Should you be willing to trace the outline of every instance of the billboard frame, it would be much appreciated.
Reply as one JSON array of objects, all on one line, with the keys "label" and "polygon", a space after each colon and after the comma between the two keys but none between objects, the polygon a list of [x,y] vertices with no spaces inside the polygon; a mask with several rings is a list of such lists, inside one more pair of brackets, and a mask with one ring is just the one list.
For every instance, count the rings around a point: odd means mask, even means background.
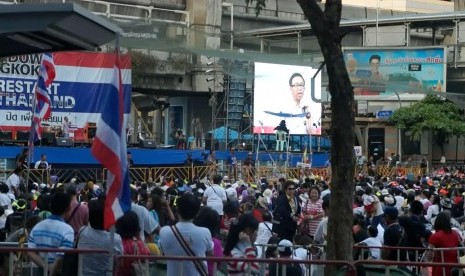
[{"label": "billboard frame", "polygon": [[[345,58],[348,51],[386,51],[391,50],[393,51],[398,50],[402,51],[403,50],[422,50],[441,49],[443,52],[443,77],[442,75],[443,81],[443,87],[442,91],[437,93],[443,93],[447,92],[447,57],[448,59],[447,52],[447,46],[443,45],[435,45],[433,46],[417,46],[413,47],[403,46],[395,47],[397,46],[390,46],[384,47],[380,46],[376,47],[372,46],[366,47],[351,47],[353,46],[346,47],[342,47],[344,61],[347,68],[346,60]],[[377,97],[373,97],[374,100]]]}]

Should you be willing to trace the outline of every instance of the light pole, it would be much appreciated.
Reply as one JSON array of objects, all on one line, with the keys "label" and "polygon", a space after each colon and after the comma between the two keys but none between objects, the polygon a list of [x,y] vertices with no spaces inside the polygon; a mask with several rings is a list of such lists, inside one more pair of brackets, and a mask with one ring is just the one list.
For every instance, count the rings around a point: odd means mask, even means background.
[{"label": "light pole", "polygon": [[[398,128],[398,149],[399,161],[403,160],[402,159],[402,135],[401,137],[402,132],[400,128]],[[402,107],[401,102],[400,96],[399,95],[397,91],[394,91],[398,99],[400,109]]]},{"label": "light pole", "polygon": [[378,46],[378,40],[379,24],[379,1],[381,0],[377,0],[376,13],[376,29],[375,42],[375,46]]}]

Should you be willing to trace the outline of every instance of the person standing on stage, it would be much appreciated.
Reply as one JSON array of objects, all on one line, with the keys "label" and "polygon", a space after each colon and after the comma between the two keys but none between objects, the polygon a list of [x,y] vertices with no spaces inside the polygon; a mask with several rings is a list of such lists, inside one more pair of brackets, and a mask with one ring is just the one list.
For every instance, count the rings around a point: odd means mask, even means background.
[{"label": "person standing on stage", "polygon": [[231,149],[227,161],[229,169],[229,178],[234,178],[236,181],[237,177],[237,158],[235,155],[235,149]]},{"label": "person standing on stage", "polygon": [[66,116],[65,115],[64,120],[62,126],[63,137],[69,137],[70,130],[71,124],[69,121],[68,117]]},{"label": "person standing on stage", "polygon": [[201,148],[202,146],[203,128],[203,126],[201,122],[200,123],[200,118],[194,118],[194,121],[193,119],[192,124],[194,132],[194,146],[197,148]]},{"label": "person standing on stage", "polygon": [[217,167],[218,167],[216,159],[215,151],[212,150],[208,158],[207,163],[209,172],[209,176],[211,180],[213,176],[214,175],[217,173]]},{"label": "person standing on stage", "polygon": [[41,154],[41,159],[36,162],[34,166],[35,169],[38,169],[45,170],[49,168],[49,165],[47,161],[47,157],[46,154]]}]

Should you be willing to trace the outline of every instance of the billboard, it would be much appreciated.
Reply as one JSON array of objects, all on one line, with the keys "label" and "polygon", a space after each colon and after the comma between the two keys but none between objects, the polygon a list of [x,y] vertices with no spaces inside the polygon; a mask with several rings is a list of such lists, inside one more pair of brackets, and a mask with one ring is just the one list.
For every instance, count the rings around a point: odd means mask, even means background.
[{"label": "billboard", "polygon": [[308,134],[317,135],[321,135],[321,126],[318,124],[321,116],[321,104],[315,101],[321,99],[321,73],[315,77],[315,82],[314,91],[311,91],[311,79],[318,70],[310,67],[287,65],[260,63],[255,63],[254,103],[253,108],[254,119],[253,128],[253,133],[262,133],[269,134],[274,133],[276,127],[284,120],[291,134],[297,134],[304,135]]},{"label": "billboard", "polygon": [[[113,53],[62,52],[53,54],[56,71],[56,77],[48,90],[52,104],[52,113],[49,119],[42,122],[43,132],[58,132],[63,124],[66,116],[71,125],[72,136],[78,139],[85,136],[84,130],[88,123],[97,123],[100,115],[100,102],[101,96],[107,93],[111,93],[113,70],[115,58]],[[31,124],[31,112],[38,69],[40,65],[41,55],[22,55],[24,56],[9,57],[0,61],[0,132],[11,131],[29,131]],[[125,100],[125,117],[128,118],[130,111],[131,83],[131,61],[129,55],[123,55],[120,62]]]},{"label": "billboard", "polygon": [[360,96],[387,96],[404,93],[446,92],[446,69],[447,61],[444,47],[440,47],[404,48],[365,48],[344,48],[344,54],[345,64],[351,80],[355,95]]}]

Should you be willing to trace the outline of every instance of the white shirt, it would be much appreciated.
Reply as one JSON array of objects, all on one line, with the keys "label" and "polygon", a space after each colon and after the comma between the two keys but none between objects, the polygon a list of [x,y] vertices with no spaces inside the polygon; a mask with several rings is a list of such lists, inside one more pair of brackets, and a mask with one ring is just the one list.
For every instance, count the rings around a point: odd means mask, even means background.
[{"label": "white shirt", "polygon": [[399,210],[397,211],[401,211],[401,208],[404,201],[404,197],[403,197],[399,195],[398,195],[396,196],[395,197],[396,203],[395,207]]},{"label": "white shirt", "polygon": [[145,234],[143,233],[152,234],[155,229],[159,227],[159,225],[154,218],[145,207],[132,203],[131,206],[131,211],[135,212],[137,214],[139,222],[139,225],[141,229],[140,234],[140,239],[145,242]]},{"label": "white shirt", "polygon": [[7,184],[9,188],[11,193],[14,193],[13,187],[15,187],[17,189],[19,188],[20,182],[20,177],[16,174],[14,173],[10,175],[7,180],[6,183]]},{"label": "white shirt", "polygon": [[431,222],[433,217],[437,216],[439,213],[439,206],[436,204],[429,206],[427,210],[427,215],[426,213],[425,219],[429,222]]},{"label": "white shirt", "polygon": [[266,246],[263,246],[267,244],[269,240],[272,236],[272,226],[273,226],[271,222],[261,222],[258,229],[256,241],[255,241],[257,252],[257,257],[260,258],[264,257],[263,253],[266,251]]},{"label": "white shirt", "polygon": [[204,193],[204,197],[206,197],[207,201],[206,205],[210,207],[217,212],[220,216],[224,214],[223,211],[223,202],[227,200],[227,198],[225,190],[217,184],[212,184],[212,185],[208,187]]},{"label": "white shirt", "polygon": [[[361,242],[361,243],[365,243],[368,247],[370,247],[383,246],[377,237],[369,237]],[[370,248],[370,252],[373,258],[378,259],[380,259],[380,248]]]},{"label": "white shirt", "polygon": [[45,165],[45,167],[47,170],[49,166],[47,161],[38,160],[35,164],[34,167],[35,169],[39,169],[39,165],[42,163],[46,164]]},{"label": "white shirt", "polygon": [[70,131],[70,127],[71,123],[68,121],[69,122],[63,121],[62,130],[65,137],[67,137],[69,135]]},{"label": "white shirt", "polygon": [[[207,252],[212,251],[214,246],[210,231],[206,228],[197,226],[190,222],[178,222],[176,226],[182,237],[184,239],[196,256],[205,257]],[[161,227],[160,234],[160,244],[165,256],[188,256],[174,235],[173,231],[169,226]],[[187,262],[167,261],[167,276],[176,276],[181,275],[181,270],[184,275],[195,276],[200,275],[192,262]],[[206,268],[206,262],[203,262]]]},{"label": "white shirt", "polygon": [[324,217],[319,223],[316,231],[314,237],[314,241],[320,244],[326,245],[326,241],[325,238],[327,235],[327,231],[328,217]]},{"label": "white shirt", "polygon": [[327,190],[322,191],[320,197],[320,199],[322,199],[327,195],[331,193],[330,189],[325,189]]},{"label": "white shirt", "polygon": [[11,209],[11,206],[12,200],[9,195],[4,193],[0,193],[0,206],[8,206],[8,209]]}]

